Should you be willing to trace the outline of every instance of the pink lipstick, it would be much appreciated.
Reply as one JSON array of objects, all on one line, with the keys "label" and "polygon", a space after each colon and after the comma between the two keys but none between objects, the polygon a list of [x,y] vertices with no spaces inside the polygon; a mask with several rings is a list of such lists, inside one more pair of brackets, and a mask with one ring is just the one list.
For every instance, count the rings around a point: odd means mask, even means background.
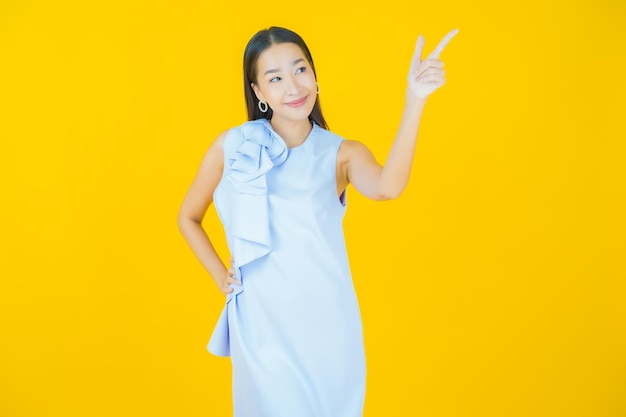
[{"label": "pink lipstick", "polygon": [[287,106],[295,108],[300,107],[307,101],[308,96],[305,96],[301,98],[296,100],[290,101],[292,102],[285,103]]}]

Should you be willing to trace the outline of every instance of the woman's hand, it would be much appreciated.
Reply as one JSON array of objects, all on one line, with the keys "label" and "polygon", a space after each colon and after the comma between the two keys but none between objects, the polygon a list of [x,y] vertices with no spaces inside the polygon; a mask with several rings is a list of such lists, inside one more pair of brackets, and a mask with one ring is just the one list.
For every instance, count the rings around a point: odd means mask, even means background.
[{"label": "woman's hand", "polygon": [[408,77],[408,89],[407,94],[421,100],[425,99],[433,92],[445,84],[443,62],[439,60],[440,54],[451,39],[458,33],[458,29],[455,29],[450,32],[442,39],[433,52],[428,55],[426,59],[422,61],[421,56],[424,43],[424,38],[420,35],[418,38]]},{"label": "woman's hand", "polygon": [[230,267],[227,271],[227,274],[220,287],[220,291],[226,295],[232,292],[233,288],[229,284],[242,285],[239,281],[235,276],[235,270],[233,266],[234,260],[231,256],[230,261]]}]

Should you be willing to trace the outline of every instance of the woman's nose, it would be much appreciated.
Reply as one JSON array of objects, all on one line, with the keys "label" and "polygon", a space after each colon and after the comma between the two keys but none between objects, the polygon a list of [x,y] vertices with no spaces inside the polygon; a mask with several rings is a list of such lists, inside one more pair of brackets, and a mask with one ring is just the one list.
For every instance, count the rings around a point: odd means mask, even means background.
[{"label": "woman's nose", "polygon": [[298,86],[297,82],[293,76],[286,78],[286,92],[289,94],[296,94],[298,91]]}]

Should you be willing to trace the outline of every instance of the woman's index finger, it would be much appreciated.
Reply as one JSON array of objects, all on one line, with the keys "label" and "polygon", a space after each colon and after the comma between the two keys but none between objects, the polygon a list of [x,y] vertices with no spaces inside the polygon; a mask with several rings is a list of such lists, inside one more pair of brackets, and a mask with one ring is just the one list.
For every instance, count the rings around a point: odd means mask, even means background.
[{"label": "woman's index finger", "polygon": [[431,52],[428,56],[429,59],[439,59],[441,53],[446,46],[453,37],[457,34],[459,30],[458,29],[454,29],[445,36],[439,43],[433,52]]}]

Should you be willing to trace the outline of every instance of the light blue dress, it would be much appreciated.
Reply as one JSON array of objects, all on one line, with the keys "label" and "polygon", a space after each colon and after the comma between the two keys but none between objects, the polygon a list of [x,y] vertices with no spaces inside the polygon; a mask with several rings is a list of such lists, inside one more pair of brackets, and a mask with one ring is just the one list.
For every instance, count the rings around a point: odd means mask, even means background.
[{"label": "light blue dress", "polygon": [[365,389],[365,357],[360,313],[351,277],[344,241],[342,222],[345,211],[345,194],[338,198],[336,188],[336,165],[338,149],[343,139],[315,124],[303,144],[289,149],[265,118],[248,122],[229,131],[224,142],[224,174],[214,194],[214,203],[225,230],[237,275],[242,285],[234,285],[208,344],[208,351],[219,356],[231,356],[233,375],[233,400],[235,417],[362,417]]}]

